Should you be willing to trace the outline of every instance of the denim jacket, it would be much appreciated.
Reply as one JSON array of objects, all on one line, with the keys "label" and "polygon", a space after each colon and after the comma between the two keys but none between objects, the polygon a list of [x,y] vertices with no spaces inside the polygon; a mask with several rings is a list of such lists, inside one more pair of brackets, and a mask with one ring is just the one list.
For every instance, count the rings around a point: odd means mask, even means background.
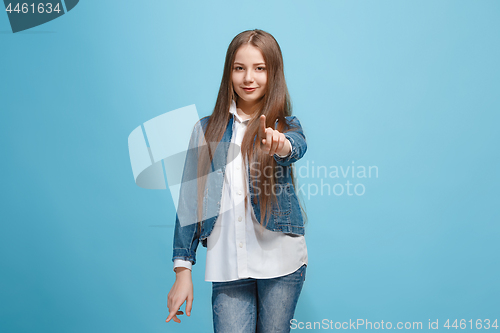
[{"label": "denim jacket", "polygon": [[[203,209],[200,232],[198,224],[193,222],[181,224],[179,218],[180,212],[184,215],[196,215],[197,209],[197,197],[194,192],[187,194],[187,182],[191,180],[195,182],[198,158],[196,143],[200,135],[205,132],[209,117],[202,118],[195,127],[192,134],[184,167],[178,210],[176,217],[173,245],[173,255],[172,260],[179,259],[188,260],[196,264],[196,250],[201,239],[203,247],[207,247],[207,237],[211,234],[219,213],[228,153],[231,143],[234,115],[231,116],[221,140],[216,146],[211,167],[211,178],[206,182],[212,184],[206,187],[203,196]],[[290,171],[293,163],[302,158],[307,149],[306,139],[299,121],[295,116],[287,116],[286,121],[293,126],[284,134],[291,144],[291,153],[284,157],[273,154],[274,158],[277,163],[276,167],[282,170],[275,170],[276,178],[275,192],[277,199],[277,205],[273,204],[270,217],[265,226],[268,230],[295,235],[304,235],[304,221],[296,192],[293,185]],[[259,203],[259,193],[251,185],[249,180],[250,199],[256,219],[260,221],[261,213]],[[248,175],[251,167],[247,165]],[[275,124],[276,129],[278,119]]]}]

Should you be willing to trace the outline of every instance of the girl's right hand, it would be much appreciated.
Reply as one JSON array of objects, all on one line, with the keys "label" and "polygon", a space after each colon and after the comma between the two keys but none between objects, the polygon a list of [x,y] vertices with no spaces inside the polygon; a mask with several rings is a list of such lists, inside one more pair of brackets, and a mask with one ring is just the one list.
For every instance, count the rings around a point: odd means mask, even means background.
[{"label": "girl's right hand", "polygon": [[180,267],[176,267],[176,280],[169,293],[167,299],[167,306],[169,310],[169,314],[166,320],[168,323],[172,318],[175,322],[179,323],[181,322],[177,315],[181,315],[184,313],[179,310],[182,304],[186,301],[186,312],[188,316],[190,316],[192,307],[193,297],[193,286],[192,281],[191,272],[188,268]]}]

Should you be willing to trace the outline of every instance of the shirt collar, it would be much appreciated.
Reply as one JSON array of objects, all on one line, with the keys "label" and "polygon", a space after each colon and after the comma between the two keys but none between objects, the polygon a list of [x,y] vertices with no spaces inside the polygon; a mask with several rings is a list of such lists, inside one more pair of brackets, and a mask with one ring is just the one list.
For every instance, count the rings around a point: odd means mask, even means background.
[{"label": "shirt collar", "polygon": [[240,123],[245,123],[249,121],[249,119],[243,120],[242,119],[238,114],[237,111],[236,102],[233,100],[232,99],[230,107],[229,112],[234,115],[235,120],[239,122]]}]

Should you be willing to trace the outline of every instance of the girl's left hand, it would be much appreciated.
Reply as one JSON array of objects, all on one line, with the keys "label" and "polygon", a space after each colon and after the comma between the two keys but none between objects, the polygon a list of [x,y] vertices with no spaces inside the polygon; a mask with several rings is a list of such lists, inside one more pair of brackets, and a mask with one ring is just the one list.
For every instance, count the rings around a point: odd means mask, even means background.
[{"label": "girl's left hand", "polygon": [[265,122],[266,118],[265,115],[260,115],[260,122],[258,134],[261,141],[264,146],[262,147],[263,151],[267,153],[272,157],[275,153],[282,156],[287,155],[291,149],[291,145],[288,141],[284,134],[270,127],[265,128]]}]

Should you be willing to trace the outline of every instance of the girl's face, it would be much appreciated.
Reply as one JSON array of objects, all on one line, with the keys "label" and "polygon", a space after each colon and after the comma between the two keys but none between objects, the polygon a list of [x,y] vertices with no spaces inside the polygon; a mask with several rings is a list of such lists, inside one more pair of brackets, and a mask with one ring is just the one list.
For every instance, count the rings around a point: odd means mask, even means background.
[{"label": "girl's face", "polygon": [[238,97],[246,103],[244,104],[253,105],[259,101],[264,96],[267,85],[267,73],[266,66],[263,55],[259,49],[249,44],[245,44],[238,49],[236,53],[231,76],[233,88]]}]

